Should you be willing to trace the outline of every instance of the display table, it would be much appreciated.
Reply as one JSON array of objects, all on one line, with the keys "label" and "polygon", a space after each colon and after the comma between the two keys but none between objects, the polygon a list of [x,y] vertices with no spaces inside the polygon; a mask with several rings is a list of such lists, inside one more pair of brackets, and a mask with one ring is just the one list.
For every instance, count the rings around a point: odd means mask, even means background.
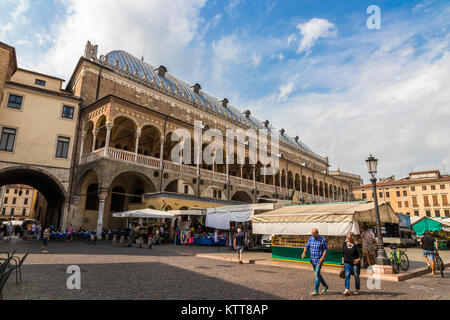
[{"label": "display table", "polygon": [[[283,246],[272,246],[272,259],[274,260],[289,261],[293,262],[310,263],[310,254],[308,249],[304,259],[301,258],[304,248],[293,247]],[[335,249],[329,249],[325,258],[324,265],[333,266],[342,266],[342,251]]]},{"label": "display table", "polygon": [[194,244],[201,245],[207,245],[211,246],[214,245],[225,246],[225,239],[218,240],[220,241],[218,243],[214,242],[214,237],[208,237],[204,238],[194,237]]}]

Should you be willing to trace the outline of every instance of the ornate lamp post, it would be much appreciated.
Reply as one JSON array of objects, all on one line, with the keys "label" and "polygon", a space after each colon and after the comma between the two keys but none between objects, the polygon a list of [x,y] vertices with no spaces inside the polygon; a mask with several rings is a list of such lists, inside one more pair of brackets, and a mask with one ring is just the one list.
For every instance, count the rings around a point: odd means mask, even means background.
[{"label": "ornate lamp post", "polygon": [[377,172],[377,164],[378,160],[371,155],[366,161],[368,167],[368,171],[372,177],[370,181],[372,182],[374,198],[374,202],[376,215],[376,224],[378,239],[378,246],[376,262],[377,265],[389,265],[390,263],[385,251],[381,231],[381,224],[379,212],[377,195],[376,184],[377,179],[374,177]]}]

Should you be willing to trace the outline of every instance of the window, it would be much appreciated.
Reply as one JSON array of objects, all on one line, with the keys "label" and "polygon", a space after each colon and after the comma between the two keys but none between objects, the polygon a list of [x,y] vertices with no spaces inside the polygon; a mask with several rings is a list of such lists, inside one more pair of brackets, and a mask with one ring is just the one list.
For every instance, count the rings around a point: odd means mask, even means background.
[{"label": "window", "polygon": [[4,216],[6,213],[6,209],[4,206],[2,209],[2,215]]},{"label": "window", "polygon": [[379,197],[382,198],[383,197],[383,193],[381,192],[379,192]]},{"label": "window", "polygon": [[396,191],[397,198],[398,197],[400,197],[400,191]]},{"label": "window", "polygon": [[215,188],[213,191],[213,198],[217,198],[217,191]]},{"label": "window", "polygon": [[450,217],[450,210],[444,210],[445,217]]},{"label": "window", "polygon": [[431,214],[429,210],[426,210],[426,215],[427,217],[431,217]]},{"label": "window", "polygon": [[411,191],[414,192],[415,191],[415,187],[411,187]]},{"label": "window", "polygon": [[11,208],[10,215],[14,215],[15,208]]},{"label": "window", "polygon": [[431,185],[431,190],[436,190],[436,186],[435,185]]},{"label": "window", "polygon": [[386,198],[389,198],[390,196],[390,192],[386,192]]},{"label": "window", "polygon": [[14,194],[17,194],[18,193],[18,189],[15,189],[14,192]]},{"label": "window", "polygon": [[35,79],[35,84],[37,85],[44,86],[46,85],[46,81],[37,79]]},{"label": "window", "polygon": [[8,197],[5,197],[4,200],[4,204],[7,204],[8,202]]},{"label": "window", "polygon": [[28,198],[25,198],[24,201],[24,205],[28,204]]},{"label": "window", "polygon": [[26,208],[23,208],[22,212],[22,216],[25,216],[26,214]]},{"label": "window", "polygon": [[26,190],[26,194],[28,195],[29,194],[29,190]]},{"label": "window", "polygon": [[419,216],[419,211],[414,211],[414,215],[417,216]]},{"label": "window", "polygon": [[445,189],[445,185],[440,185],[440,189]]},{"label": "window", "polygon": [[58,137],[58,139],[56,155],[57,158],[68,158],[68,150],[69,148],[70,138],[62,137]]},{"label": "window", "polygon": [[435,210],[435,215],[436,217],[440,217],[440,210]]},{"label": "window", "polygon": [[12,204],[16,204],[16,198],[13,198]]},{"label": "window", "polygon": [[407,196],[407,191],[405,189],[403,192],[403,196]]},{"label": "window", "polygon": [[424,205],[426,206],[430,206],[430,205],[429,201],[428,196],[423,196],[424,200]]},{"label": "window", "polygon": [[16,134],[16,129],[7,128],[3,127],[2,133],[0,141],[0,151],[6,151],[11,152],[13,151]]},{"label": "window", "polygon": [[439,196],[432,196],[433,202],[433,206],[439,206],[438,197]]},{"label": "window", "polygon": [[67,106],[63,106],[62,117],[62,118],[73,119],[74,113],[74,107]]},{"label": "window", "polygon": [[366,199],[367,198],[366,193],[362,193],[362,199]]},{"label": "window", "polygon": [[405,208],[408,208],[409,206],[409,202],[407,201],[406,200],[404,204]]},{"label": "window", "polygon": [[187,194],[189,193],[189,187],[190,186],[186,185],[184,187],[184,193]]},{"label": "window", "polygon": [[427,187],[426,186],[422,186],[422,190],[425,191],[427,190]]},{"label": "window", "polygon": [[402,202],[400,201],[398,201],[398,208],[402,208]]},{"label": "window", "polygon": [[218,198],[221,199],[222,197],[222,192],[220,189],[218,192]]},{"label": "window", "polygon": [[8,194],[10,189],[6,189],[6,193]]},{"label": "window", "polygon": [[20,110],[22,106],[23,98],[22,96],[14,95],[15,94],[10,94],[7,106],[10,108],[16,109]]},{"label": "window", "polygon": [[448,203],[447,195],[442,195],[442,202],[445,207],[446,205],[447,207]]}]

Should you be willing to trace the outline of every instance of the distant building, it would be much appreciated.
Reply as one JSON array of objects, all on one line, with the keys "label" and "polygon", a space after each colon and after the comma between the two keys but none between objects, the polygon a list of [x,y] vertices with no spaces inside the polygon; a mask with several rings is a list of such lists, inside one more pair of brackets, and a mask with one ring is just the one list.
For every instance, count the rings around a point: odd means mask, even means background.
[{"label": "distant building", "polygon": [[[407,214],[411,216],[446,217],[450,217],[450,205],[449,201],[450,185],[450,175],[441,175],[439,170],[430,170],[432,171],[411,172],[407,178],[397,180],[393,179],[388,179],[377,183],[378,200],[382,202],[390,202],[395,212]],[[353,192],[355,199],[362,200],[373,200],[372,184],[367,184],[354,189]]]},{"label": "distant building", "polygon": [[21,220],[31,218],[38,218],[37,213],[41,213],[46,211],[46,201],[40,192],[33,188],[25,185],[8,185],[0,188],[0,196],[1,200],[0,211],[0,219],[4,220],[9,219]]}]

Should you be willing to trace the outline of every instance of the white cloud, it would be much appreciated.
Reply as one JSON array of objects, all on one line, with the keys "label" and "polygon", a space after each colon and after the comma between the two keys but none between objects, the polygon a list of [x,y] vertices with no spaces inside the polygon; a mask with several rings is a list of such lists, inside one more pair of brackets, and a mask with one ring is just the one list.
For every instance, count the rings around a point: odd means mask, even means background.
[{"label": "white cloud", "polygon": [[295,88],[295,84],[294,82],[290,82],[288,83],[283,85],[279,88],[280,92],[278,98],[281,100],[286,100],[293,91]]},{"label": "white cloud", "polygon": [[13,30],[13,26],[16,27],[20,24],[26,23],[25,11],[26,13],[29,8],[29,4],[30,6],[29,0],[17,0],[19,1],[11,0],[6,0],[3,5],[10,4],[15,4],[15,9],[11,12],[9,21],[0,25],[0,38],[5,38],[7,32],[11,32]]},{"label": "white cloud", "polygon": [[335,25],[329,22],[325,19],[313,18],[306,23],[297,25],[297,28],[302,36],[297,52],[300,53],[304,51],[309,51],[316,41],[320,38],[325,38],[336,37],[337,33],[337,29]]},{"label": "white cloud", "polygon": [[145,60],[154,65],[164,65],[176,75],[187,76],[191,77],[201,63],[201,42],[189,48],[192,43],[198,41],[196,37],[200,21],[199,12],[207,0],[194,0],[190,1],[178,0],[167,1],[161,0],[146,1],[134,0],[121,0],[115,1],[113,6],[109,0],[86,1],[82,0],[66,0],[67,7],[67,15],[51,31],[54,43],[38,67],[44,71],[68,78],[82,53],[88,39],[99,45],[99,54],[104,54],[112,50],[119,49],[125,50],[139,57],[145,52]]},{"label": "white cloud", "polygon": [[288,46],[292,43],[297,40],[297,38],[295,34],[292,34],[288,36],[287,39],[287,46]]}]

